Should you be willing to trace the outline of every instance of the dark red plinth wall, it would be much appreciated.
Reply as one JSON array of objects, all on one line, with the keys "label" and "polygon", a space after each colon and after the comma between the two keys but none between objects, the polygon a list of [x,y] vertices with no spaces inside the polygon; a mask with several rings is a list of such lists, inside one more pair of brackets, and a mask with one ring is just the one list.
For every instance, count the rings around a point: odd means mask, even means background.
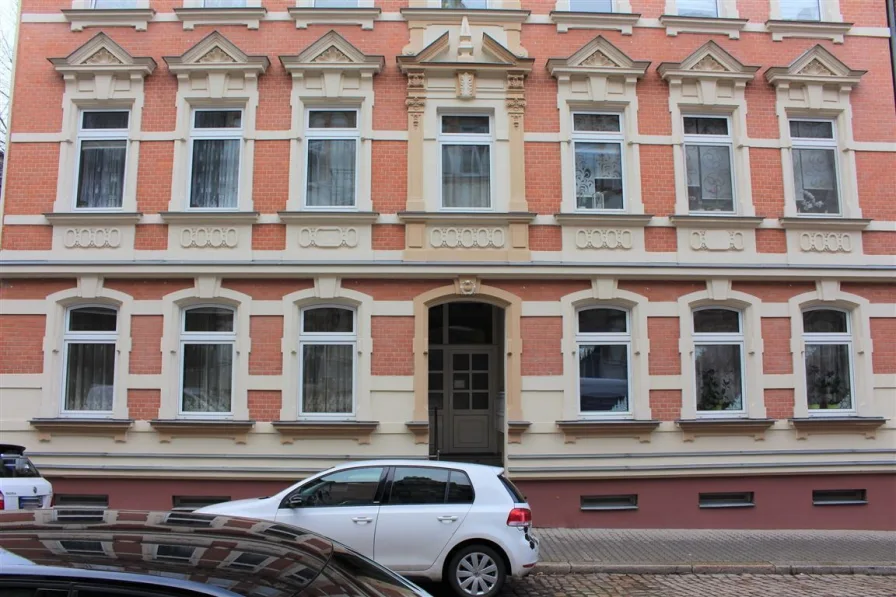
[{"label": "dark red plinth wall", "polygon": [[[896,530],[896,474],[858,474],[854,475],[804,475],[721,478],[686,478],[605,480],[514,481],[532,506],[536,526],[578,528],[784,529],[825,529]],[[580,498],[584,495],[609,495],[638,494],[638,509],[629,511],[580,511]],[[821,489],[866,489],[868,501],[867,505],[833,506],[813,506],[812,491]],[[702,509],[698,507],[699,494],[714,492],[742,492],[753,491],[755,506],[750,508]]]}]

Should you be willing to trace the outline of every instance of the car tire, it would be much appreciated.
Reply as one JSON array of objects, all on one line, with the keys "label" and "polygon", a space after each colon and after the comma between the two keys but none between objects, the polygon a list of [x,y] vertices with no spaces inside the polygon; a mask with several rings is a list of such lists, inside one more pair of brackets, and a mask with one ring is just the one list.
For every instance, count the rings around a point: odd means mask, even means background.
[{"label": "car tire", "polygon": [[446,579],[449,585],[458,597],[495,597],[501,590],[507,578],[507,572],[503,559],[496,550],[486,545],[476,544],[466,546],[454,554],[449,563],[446,573]]}]

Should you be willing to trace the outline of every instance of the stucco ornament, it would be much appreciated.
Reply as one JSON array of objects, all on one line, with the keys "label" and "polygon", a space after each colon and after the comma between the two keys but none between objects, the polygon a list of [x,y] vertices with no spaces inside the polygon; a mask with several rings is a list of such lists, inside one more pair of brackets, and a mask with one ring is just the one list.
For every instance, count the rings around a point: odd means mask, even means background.
[{"label": "stucco ornament", "polygon": [[114,55],[106,48],[101,48],[84,61],[84,64],[99,65],[112,65],[123,64],[121,60]]},{"label": "stucco ornament", "polygon": [[802,69],[797,73],[803,75],[828,76],[835,76],[833,72],[819,61],[820,60],[813,60]]},{"label": "stucco ornament", "polygon": [[461,72],[457,74],[458,85],[458,89],[457,93],[458,97],[466,99],[471,99],[475,97],[475,74],[472,72]]},{"label": "stucco ornament", "polygon": [[608,58],[606,54],[598,50],[593,53],[580,63],[581,66],[613,67],[619,66],[617,64]]},{"label": "stucco ornament", "polygon": [[697,62],[694,66],[692,70],[697,71],[724,72],[728,70],[725,66],[721,64],[718,60],[711,56],[707,55]]},{"label": "stucco ornament", "polygon": [[219,46],[216,46],[196,61],[199,63],[233,63],[237,61]]},{"label": "stucco ornament", "polygon": [[352,62],[350,58],[343,52],[334,46],[331,46],[312,60],[313,63],[345,63]]},{"label": "stucco ornament", "polygon": [[480,284],[478,278],[459,278],[456,282],[456,290],[458,294],[466,296],[474,295],[478,293]]}]

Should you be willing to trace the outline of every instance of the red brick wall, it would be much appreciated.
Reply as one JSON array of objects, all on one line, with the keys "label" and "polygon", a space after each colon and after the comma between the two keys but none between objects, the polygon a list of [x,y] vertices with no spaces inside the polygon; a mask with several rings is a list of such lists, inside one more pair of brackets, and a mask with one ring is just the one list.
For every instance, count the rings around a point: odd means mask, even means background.
[{"label": "red brick wall", "polygon": [[522,374],[531,376],[544,375],[563,375],[563,366],[561,348],[562,326],[562,317],[521,317],[521,332],[523,348],[521,360]]},{"label": "red brick wall", "polygon": [[682,398],[682,392],[679,390],[649,390],[649,400],[651,411],[651,417],[656,420],[665,421],[674,421],[681,418]]},{"label": "red brick wall", "polygon": [[677,301],[680,297],[694,292],[707,290],[705,282],[650,280],[645,281],[637,280],[619,280],[618,289],[640,294],[653,302],[670,302]]},{"label": "red brick wall", "polygon": [[767,418],[774,419],[786,419],[794,417],[794,389],[765,389],[764,396]]},{"label": "red brick wall", "polygon": [[533,251],[562,251],[562,228],[559,226],[547,226],[542,225],[538,226],[529,226],[529,248]]},{"label": "red brick wall", "polygon": [[645,237],[645,246],[647,252],[677,252],[677,233],[675,228],[667,227],[648,227],[644,229]]},{"label": "red brick wall", "polygon": [[[290,142],[285,140],[255,142],[253,185],[253,206],[255,210],[264,213],[273,213],[286,210],[289,188],[290,156]],[[290,122],[289,113],[283,119],[275,122],[275,128],[283,129],[285,124]],[[260,90],[260,94],[263,99],[264,90]],[[265,112],[259,107],[259,115]],[[260,81],[268,79],[268,77],[261,77]]]},{"label": "red brick wall", "polygon": [[[3,181],[5,188],[4,215],[26,214],[40,214],[53,211],[54,202],[56,198],[59,163],[59,145],[48,143],[11,143],[5,157],[7,165],[6,175]],[[20,98],[16,96],[16,105],[20,105]],[[12,125],[17,128],[18,123],[13,119]],[[59,99],[61,95],[57,97],[57,104],[61,103]],[[25,78],[18,77],[17,82]]]},{"label": "red brick wall", "polygon": [[369,295],[378,301],[385,301],[412,300],[417,296],[429,290],[454,283],[450,280],[389,280],[367,279],[344,279],[341,283],[342,288],[349,289]]},{"label": "red brick wall", "polygon": [[0,315],[0,374],[37,374],[43,372],[43,340],[46,330],[44,315]]},{"label": "red brick wall", "polygon": [[870,318],[871,335],[873,344],[873,371],[877,374],[889,374],[896,373],[896,338],[896,318]]},{"label": "red brick wall", "polygon": [[[374,211],[387,214],[397,213],[406,209],[407,195],[407,143],[403,141],[374,141],[372,145],[371,182],[371,198]],[[404,248],[403,238],[400,248]]]},{"label": "red brick wall", "polygon": [[786,302],[793,297],[805,293],[815,291],[816,287],[814,283],[808,282],[743,282],[735,281],[732,285],[732,290],[746,293],[757,297],[765,302]]},{"label": "red brick wall", "polygon": [[3,230],[2,243],[2,248],[6,250],[50,250],[52,247],[52,226],[30,225],[6,225]]},{"label": "red brick wall", "polygon": [[531,142],[525,144],[526,178],[526,197],[530,211],[541,214],[554,214],[560,212],[562,194],[561,145],[553,143],[537,143]]},{"label": "red brick wall", "polygon": [[867,231],[862,233],[863,249],[865,254],[872,255],[896,255],[896,232],[880,231]]},{"label": "red brick wall", "polygon": [[[673,148],[668,146],[641,145],[640,150],[642,197],[645,213],[657,216],[667,216],[675,213],[675,182],[673,158]],[[668,118],[668,104],[664,110]],[[639,113],[645,113],[642,105]],[[646,230],[661,230],[656,228],[650,228]],[[674,233],[674,229],[669,229]]]},{"label": "red brick wall", "polygon": [[252,226],[252,250],[284,250],[286,247],[286,226],[278,224],[263,224]]},{"label": "red brick wall", "polygon": [[374,225],[372,228],[372,246],[374,250],[403,250],[405,247],[405,226],[400,224],[384,224],[382,225]]},{"label": "red brick wall", "polygon": [[648,335],[650,343],[649,364],[649,374],[654,375],[677,375],[681,373],[681,366],[679,348],[679,317],[648,317]]},{"label": "red brick wall", "polygon": [[414,355],[413,350],[414,328],[414,317],[399,317],[375,316],[370,319],[373,342],[372,367],[372,375],[406,376],[414,374]]},{"label": "red brick wall", "polygon": [[791,332],[791,318],[766,318],[761,319],[762,325],[762,336],[764,344],[763,363],[763,373],[768,374],[793,374],[792,355],[790,348]]},{"label": "red brick wall", "polygon": [[[174,142],[152,142],[142,141],[140,145],[140,156],[137,177],[138,182],[137,191],[137,210],[144,213],[156,213],[168,210],[172,191],[172,173],[174,154]],[[143,112],[143,124],[145,130],[147,119],[152,113],[149,109],[150,97],[148,84],[146,89],[147,99]],[[175,102],[173,94],[171,100],[172,108]],[[166,128],[161,130],[171,130]]]},{"label": "red brick wall", "polygon": [[167,249],[168,239],[168,225],[137,225],[135,231],[135,250],[163,250]]},{"label": "red brick wall", "polygon": [[163,329],[163,317],[159,315],[133,315],[131,319],[131,349],[129,365],[129,372],[133,374],[160,374],[162,369],[162,362],[161,341]]},{"label": "red brick wall", "polygon": [[163,298],[165,295],[185,289],[194,287],[193,279],[140,280],[126,279],[109,279],[104,281],[104,287],[111,290],[116,290],[132,296],[135,300],[157,300]]},{"label": "red brick wall", "polygon": [[283,372],[281,344],[284,328],[284,318],[280,316],[250,316],[250,326],[251,348],[248,366],[250,375],[279,375]]},{"label": "red brick wall", "polygon": [[896,303],[896,284],[876,283],[863,283],[845,282],[840,285],[842,291],[863,297],[873,303]]},{"label": "red brick wall", "polygon": [[590,282],[583,280],[558,280],[554,281],[518,280],[483,280],[482,284],[506,291],[519,297],[524,301],[558,301],[566,295],[590,288]]},{"label": "red brick wall", "polygon": [[265,422],[280,420],[280,413],[282,400],[281,391],[270,391],[248,390],[248,400],[249,418],[256,421]]},{"label": "red brick wall", "polygon": [[76,287],[76,281],[72,279],[45,279],[41,280],[21,279],[2,279],[0,282],[0,300],[35,299],[41,299],[45,298],[51,294]]},{"label": "red brick wall", "polygon": [[248,295],[256,300],[279,300],[291,293],[306,289],[313,288],[313,280],[307,279],[223,279],[222,287]]},{"label": "red brick wall", "polygon": [[757,250],[760,253],[787,253],[786,233],[784,230],[770,229],[759,229],[755,230]]},{"label": "red brick wall", "polygon": [[[768,218],[778,218],[784,216],[784,197],[781,150],[775,149],[751,148],[749,154],[752,184],[752,197],[755,209],[756,215]],[[777,124],[775,124],[773,138],[777,138],[778,134]],[[749,114],[755,117],[752,105]]]},{"label": "red brick wall", "polygon": [[161,391],[156,389],[128,389],[127,394],[128,417],[137,420],[150,420],[158,418],[161,401]]}]

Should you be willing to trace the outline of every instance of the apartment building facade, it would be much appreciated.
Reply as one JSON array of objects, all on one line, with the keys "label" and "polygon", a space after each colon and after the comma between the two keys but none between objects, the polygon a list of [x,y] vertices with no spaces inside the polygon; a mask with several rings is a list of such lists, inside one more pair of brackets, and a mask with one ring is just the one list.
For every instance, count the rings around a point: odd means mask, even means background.
[{"label": "apartment building facade", "polygon": [[63,500],[160,509],[266,494],[342,460],[386,457],[474,460],[504,465],[545,526],[896,529],[896,281],[896,122],[886,6],[872,0],[22,0],[0,244],[0,432],[4,443],[24,444]]}]

